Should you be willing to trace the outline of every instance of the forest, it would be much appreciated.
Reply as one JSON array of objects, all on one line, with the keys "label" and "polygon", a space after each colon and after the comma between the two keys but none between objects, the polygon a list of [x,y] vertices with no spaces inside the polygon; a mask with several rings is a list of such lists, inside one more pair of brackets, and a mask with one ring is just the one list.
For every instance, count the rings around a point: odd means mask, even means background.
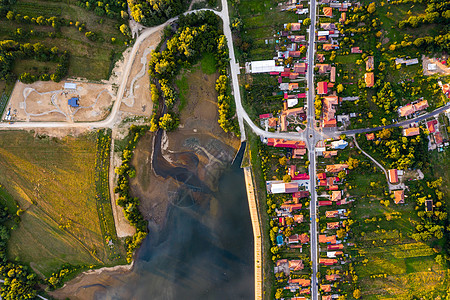
[{"label": "forest", "polygon": [[191,1],[189,0],[150,0],[146,1],[142,0],[128,0],[128,4],[130,8],[131,12],[131,17],[136,21],[146,26],[151,26],[158,25],[163,23],[169,19],[178,15],[187,10],[188,7]]},{"label": "forest", "polygon": [[234,109],[232,105],[231,95],[229,87],[229,78],[227,75],[227,68],[229,59],[228,50],[225,37],[219,28],[219,19],[213,12],[207,11],[185,16],[180,16],[177,30],[167,42],[167,49],[160,52],[153,51],[149,64],[149,73],[151,77],[155,82],[155,86],[159,85],[168,111],[162,117],[157,118],[155,113],[152,118],[152,123],[151,130],[154,131],[159,127],[165,130],[174,130],[177,126],[177,117],[172,110],[178,98],[177,93],[173,86],[174,78],[181,68],[187,68],[197,62],[203,53],[213,53],[216,60],[216,67],[219,71],[220,76],[216,83],[216,90],[218,93],[219,124],[225,132],[234,132],[238,134],[238,128],[234,116]]}]

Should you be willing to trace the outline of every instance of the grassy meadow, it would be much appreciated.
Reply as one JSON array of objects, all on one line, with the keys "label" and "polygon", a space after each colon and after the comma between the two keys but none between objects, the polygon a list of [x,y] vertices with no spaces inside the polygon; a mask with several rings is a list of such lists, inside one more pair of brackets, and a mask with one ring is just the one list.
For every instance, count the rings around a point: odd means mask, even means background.
[{"label": "grassy meadow", "polygon": [[[19,131],[0,132],[0,181],[4,190],[13,197],[0,195],[11,209],[17,204],[12,202],[12,197],[23,211],[20,224],[12,233],[8,249],[10,259],[17,260],[30,265],[38,272],[47,277],[67,263],[75,264],[106,265],[117,263],[118,257],[113,258],[106,244],[102,228],[109,221],[100,222],[97,208],[95,176],[96,169],[96,135],[91,135],[78,138],[67,137],[62,140],[39,136],[35,138],[33,134]],[[120,256],[122,250],[116,250]],[[113,247],[119,249],[124,247]]]},{"label": "grassy meadow", "polygon": [[[41,26],[4,19],[0,20],[0,39],[14,39],[21,43],[35,43],[40,42],[49,48],[55,46],[62,50],[68,50],[71,56],[68,76],[81,77],[96,81],[109,78],[114,63],[119,58],[126,47],[123,43],[128,39],[117,29],[123,21],[98,16],[93,12],[76,6],[76,1],[42,1],[20,0],[13,5],[12,10],[24,16],[34,17],[43,16],[47,18],[54,16],[72,21],[72,26],[62,26],[58,31],[50,26]],[[41,62],[34,60],[16,61],[13,72],[17,75],[23,72],[37,73],[45,67],[52,71],[55,67],[53,62]],[[93,31],[97,37],[97,41],[91,41],[85,37],[85,31]],[[86,30],[81,32],[74,25],[77,21],[86,26]],[[19,28],[25,33],[18,36],[15,31]],[[113,43],[111,38],[117,39]]]}]

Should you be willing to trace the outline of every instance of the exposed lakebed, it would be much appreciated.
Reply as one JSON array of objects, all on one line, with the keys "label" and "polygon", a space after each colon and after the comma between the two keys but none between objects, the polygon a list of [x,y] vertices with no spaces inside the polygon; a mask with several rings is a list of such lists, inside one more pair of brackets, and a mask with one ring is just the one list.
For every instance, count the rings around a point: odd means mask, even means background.
[{"label": "exposed lakebed", "polygon": [[[194,86],[190,91],[199,97],[191,97],[181,116],[181,127],[174,132],[166,134],[161,132],[144,136],[138,144],[132,162],[136,169],[136,177],[131,182],[132,193],[140,199],[140,210],[149,222],[150,232],[137,254],[132,270],[101,271],[94,274],[83,274],[58,292],[58,297],[69,296],[74,299],[184,299],[252,299],[254,295],[253,238],[243,173],[239,167],[240,159],[231,164],[239,144],[239,140],[223,132],[217,123],[217,105],[214,100],[214,76],[202,76],[203,84]],[[212,92],[205,90],[205,86],[212,86]]]}]

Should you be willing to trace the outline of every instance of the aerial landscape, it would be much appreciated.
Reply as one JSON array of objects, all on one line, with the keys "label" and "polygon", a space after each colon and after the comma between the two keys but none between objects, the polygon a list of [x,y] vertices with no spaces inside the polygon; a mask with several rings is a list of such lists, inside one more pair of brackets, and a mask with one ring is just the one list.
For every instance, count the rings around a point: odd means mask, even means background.
[{"label": "aerial landscape", "polygon": [[182,299],[329,300],[356,299],[450,299],[450,160],[450,0],[87,0],[1,0],[0,13],[0,299]]}]

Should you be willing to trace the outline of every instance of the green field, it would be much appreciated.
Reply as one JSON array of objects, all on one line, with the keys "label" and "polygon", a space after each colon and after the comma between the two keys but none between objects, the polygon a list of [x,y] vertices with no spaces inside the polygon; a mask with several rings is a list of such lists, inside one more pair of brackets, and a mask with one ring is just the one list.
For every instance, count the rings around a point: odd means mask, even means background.
[{"label": "green field", "polygon": [[[105,235],[102,231],[96,200],[95,170],[96,152],[96,135],[91,135],[78,138],[67,137],[62,140],[39,136],[35,137],[30,133],[16,131],[0,132],[0,181],[2,185],[24,211],[18,228],[13,231],[9,242],[8,253],[10,258],[30,265],[39,273],[47,277],[56,271],[65,263],[85,265],[110,265],[122,262],[118,255],[123,255],[123,248],[118,244],[113,247],[117,255],[114,258],[105,242]],[[11,202],[11,197],[3,197],[11,208],[16,204]]]}]

